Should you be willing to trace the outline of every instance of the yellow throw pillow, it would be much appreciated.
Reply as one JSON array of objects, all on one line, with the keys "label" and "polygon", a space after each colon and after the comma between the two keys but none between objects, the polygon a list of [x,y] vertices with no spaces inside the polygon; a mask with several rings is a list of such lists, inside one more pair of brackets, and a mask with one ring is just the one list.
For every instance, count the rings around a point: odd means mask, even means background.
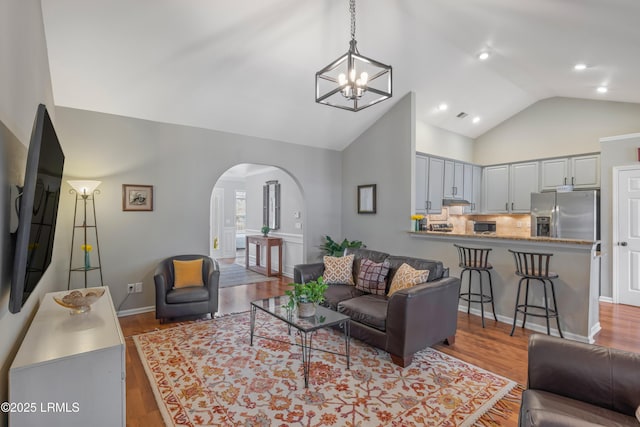
[{"label": "yellow throw pillow", "polygon": [[202,271],[203,259],[195,259],[197,260],[185,261],[173,260],[174,270],[174,288],[180,288],[192,286],[204,286],[202,275]]},{"label": "yellow throw pillow", "polygon": [[323,260],[325,269],[323,276],[324,282],[328,284],[343,284],[354,285],[353,277],[352,273],[354,254],[341,257],[324,256]]},{"label": "yellow throw pillow", "polygon": [[427,282],[430,270],[417,270],[404,262],[398,269],[392,281],[388,294],[389,297],[398,290],[409,288],[421,283]]}]

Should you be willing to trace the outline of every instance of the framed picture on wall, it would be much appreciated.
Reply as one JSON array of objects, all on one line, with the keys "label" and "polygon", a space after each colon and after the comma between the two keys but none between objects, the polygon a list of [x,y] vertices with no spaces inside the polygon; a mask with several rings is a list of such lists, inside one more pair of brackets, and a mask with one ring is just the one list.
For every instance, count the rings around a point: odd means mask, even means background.
[{"label": "framed picture on wall", "polygon": [[357,198],[358,214],[376,214],[376,184],[370,184],[368,185],[359,185],[357,188]]},{"label": "framed picture on wall", "polygon": [[123,184],[122,189],[122,195],[123,211],[153,211],[153,186],[149,185],[143,185]]}]

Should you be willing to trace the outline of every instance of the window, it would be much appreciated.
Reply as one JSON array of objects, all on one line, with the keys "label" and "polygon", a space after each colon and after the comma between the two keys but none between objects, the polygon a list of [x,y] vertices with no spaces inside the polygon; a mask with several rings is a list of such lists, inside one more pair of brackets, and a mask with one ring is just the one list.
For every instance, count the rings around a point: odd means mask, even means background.
[{"label": "window", "polygon": [[246,191],[235,191],[235,216],[236,232],[244,232],[246,228]]}]

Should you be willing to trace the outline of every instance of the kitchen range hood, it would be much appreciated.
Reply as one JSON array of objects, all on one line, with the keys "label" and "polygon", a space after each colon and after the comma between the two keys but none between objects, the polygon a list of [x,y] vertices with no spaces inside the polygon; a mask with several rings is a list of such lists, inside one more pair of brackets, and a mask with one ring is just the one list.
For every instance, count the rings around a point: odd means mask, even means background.
[{"label": "kitchen range hood", "polygon": [[471,204],[469,201],[461,199],[443,199],[442,202],[442,206],[446,207],[451,206],[470,206]]}]

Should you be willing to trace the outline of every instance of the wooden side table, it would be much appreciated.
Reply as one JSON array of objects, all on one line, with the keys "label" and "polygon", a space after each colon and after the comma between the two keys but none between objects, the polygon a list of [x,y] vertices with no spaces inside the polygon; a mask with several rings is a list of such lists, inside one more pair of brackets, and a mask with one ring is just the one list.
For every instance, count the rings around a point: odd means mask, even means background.
[{"label": "wooden side table", "polygon": [[[264,236],[260,235],[247,235],[246,237],[245,260],[246,268],[253,271],[266,275],[267,277],[274,276],[281,276],[282,272],[282,238]],[[272,247],[278,247],[278,272],[273,272],[271,268],[271,257]],[[256,251],[255,260],[256,258],[256,266],[251,266],[249,262],[250,248],[251,244],[255,245]],[[261,266],[261,248],[263,245],[266,249],[266,266]]]}]

